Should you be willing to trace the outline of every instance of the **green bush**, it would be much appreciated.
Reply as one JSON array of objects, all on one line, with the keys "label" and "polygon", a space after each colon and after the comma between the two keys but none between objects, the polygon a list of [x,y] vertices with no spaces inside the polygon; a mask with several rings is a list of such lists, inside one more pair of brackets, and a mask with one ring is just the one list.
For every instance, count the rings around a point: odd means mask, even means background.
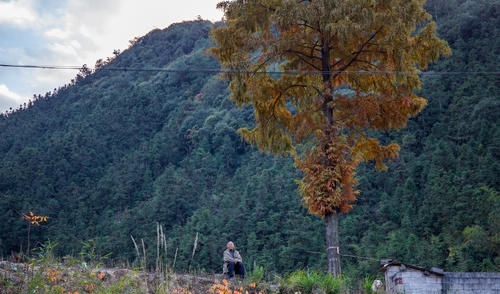
[{"label": "green bush", "polygon": [[264,277],[264,268],[261,266],[259,266],[254,263],[253,269],[248,278],[251,283],[259,283],[263,281]]},{"label": "green bush", "polygon": [[291,273],[284,281],[284,285],[282,286],[287,294],[288,292],[293,293],[297,292],[304,293],[312,293],[315,291],[323,291],[327,294],[333,294],[346,292],[348,289],[348,287],[346,279],[342,277],[335,277],[327,273],[319,273],[315,271],[307,270],[299,270]]}]

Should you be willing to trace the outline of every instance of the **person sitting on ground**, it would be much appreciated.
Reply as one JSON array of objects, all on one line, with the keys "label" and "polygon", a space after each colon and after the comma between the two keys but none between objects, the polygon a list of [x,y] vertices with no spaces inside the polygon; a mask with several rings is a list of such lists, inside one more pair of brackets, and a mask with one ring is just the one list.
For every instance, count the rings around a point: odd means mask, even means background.
[{"label": "person sitting on ground", "polygon": [[238,251],[235,250],[235,246],[233,242],[229,241],[224,252],[223,256],[224,264],[223,269],[223,273],[228,275],[231,281],[236,273],[240,275],[243,280],[245,277],[245,270],[242,258]]}]

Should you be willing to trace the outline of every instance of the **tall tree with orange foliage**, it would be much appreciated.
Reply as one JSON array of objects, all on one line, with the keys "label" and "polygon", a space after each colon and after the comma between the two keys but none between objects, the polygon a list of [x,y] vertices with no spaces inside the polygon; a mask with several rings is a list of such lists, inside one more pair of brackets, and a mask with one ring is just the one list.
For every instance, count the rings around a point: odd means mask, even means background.
[{"label": "tall tree with orange foliage", "polygon": [[361,161],[375,161],[377,169],[386,169],[384,162],[398,156],[399,146],[395,143],[384,145],[374,137],[375,131],[403,128],[409,118],[419,113],[426,104],[426,100],[415,93],[422,85],[418,74],[439,57],[451,53],[447,43],[436,36],[434,23],[423,7],[424,0],[236,0],[220,2],[217,7],[223,9],[226,24],[213,30],[212,35],[217,45],[210,51],[221,63],[229,78],[232,97],[238,105],[253,104],[256,123],[254,129],[240,129],[242,137],[260,149],[278,154],[293,154],[296,164],[304,174],[299,188],[310,212],[325,217],[328,271],[336,276],[340,274],[338,223],[339,215],[350,210],[358,192],[356,188],[355,169]]}]

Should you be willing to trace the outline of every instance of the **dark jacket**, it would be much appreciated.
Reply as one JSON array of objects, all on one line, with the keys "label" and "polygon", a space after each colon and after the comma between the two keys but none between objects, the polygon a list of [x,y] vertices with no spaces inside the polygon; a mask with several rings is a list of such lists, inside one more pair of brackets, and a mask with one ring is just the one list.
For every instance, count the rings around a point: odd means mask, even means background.
[{"label": "dark jacket", "polygon": [[223,267],[223,272],[224,274],[228,273],[228,269],[227,265],[229,262],[238,263],[236,262],[242,263],[242,258],[238,251],[236,250],[232,250],[226,249],[224,252],[223,258],[224,262]]}]

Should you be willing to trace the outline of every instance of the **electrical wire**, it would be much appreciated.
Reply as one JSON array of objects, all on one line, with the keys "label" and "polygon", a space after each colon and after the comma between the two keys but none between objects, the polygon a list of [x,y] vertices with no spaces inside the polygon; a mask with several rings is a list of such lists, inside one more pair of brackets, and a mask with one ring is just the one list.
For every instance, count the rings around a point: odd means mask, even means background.
[{"label": "electrical wire", "polygon": [[370,257],[359,256],[347,254],[339,254],[340,256],[349,257],[360,259],[370,260],[373,261],[380,262],[380,259],[378,259]]},{"label": "electrical wire", "polygon": [[0,67],[20,68],[37,69],[65,69],[78,70],[83,67],[79,66],[63,66],[43,65],[23,65],[5,64],[0,64]]},{"label": "electrical wire", "polygon": [[[380,262],[380,259],[378,258],[361,256],[349,254],[345,254],[338,252],[340,253],[336,253],[341,256],[354,258],[368,260],[373,261]],[[314,251],[304,250],[303,250],[301,251],[313,254],[323,254],[323,252]],[[334,248],[338,248],[336,247],[331,247]]]},{"label": "electrical wire", "polygon": [[[179,73],[219,73],[226,74],[237,73],[260,74],[283,74],[296,75],[300,74],[319,75],[329,73],[340,73],[364,75],[396,74],[403,75],[411,75],[415,74],[414,72],[400,71],[364,71],[360,70],[356,71],[338,71],[334,70],[330,71],[260,71],[226,70],[215,68],[185,69],[152,68],[117,67],[103,66],[97,69],[100,70],[114,71],[147,72],[156,72]],[[10,64],[0,64],[0,67],[9,68],[41,69],[48,70],[78,70],[82,69],[82,66],[71,66],[49,65],[32,65],[24,64],[20,65]],[[500,71],[429,71],[418,73],[422,75],[482,75],[495,76],[500,75]]]}]

